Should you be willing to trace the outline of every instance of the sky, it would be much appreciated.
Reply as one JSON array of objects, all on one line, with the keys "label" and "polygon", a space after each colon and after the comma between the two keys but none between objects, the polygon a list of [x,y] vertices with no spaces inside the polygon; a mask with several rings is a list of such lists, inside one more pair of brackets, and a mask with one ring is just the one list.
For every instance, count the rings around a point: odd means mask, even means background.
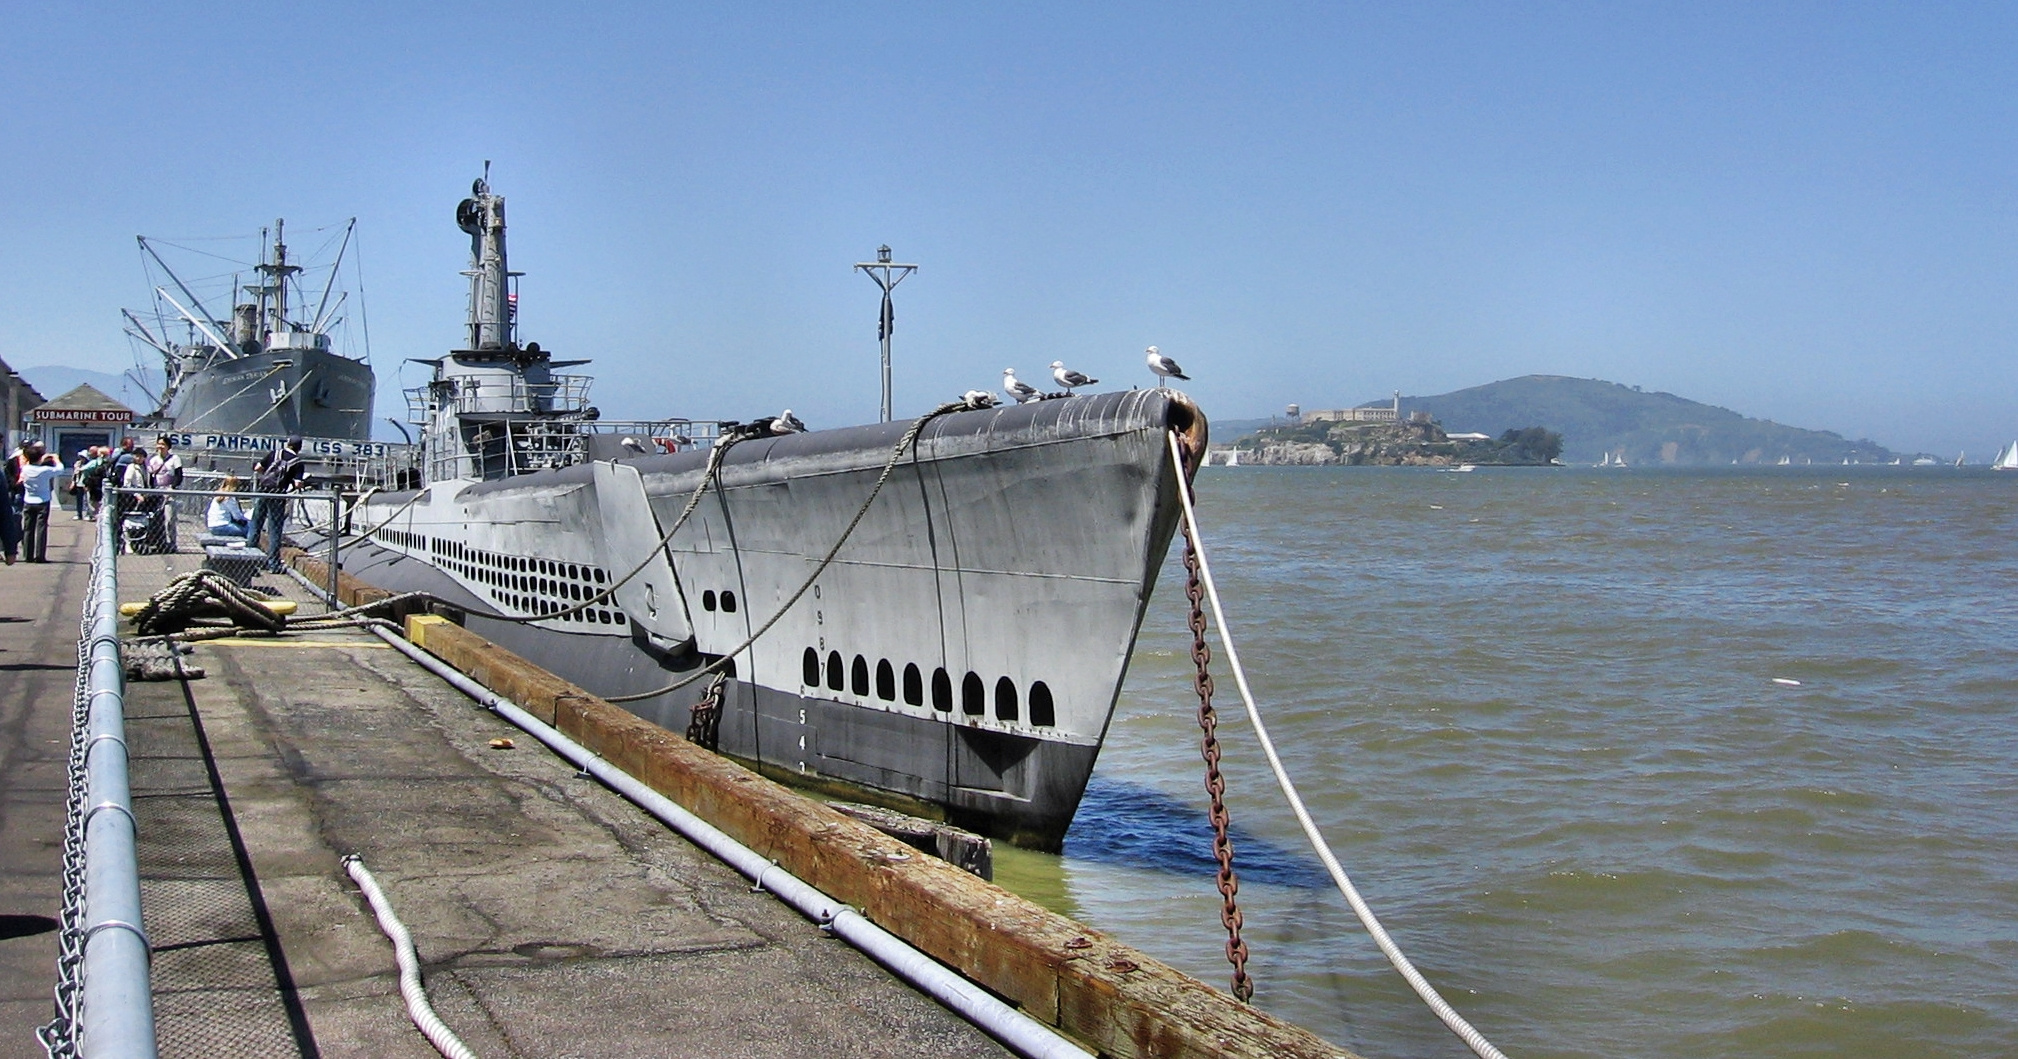
[{"label": "sky", "polygon": [[608,417],[752,418],[788,407],[817,428],[873,421],[879,402],[876,287],[850,268],[886,243],[920,270],[897,290],[896,415],[1062,361],[1115,387],[1152,384],[1141,350],[1153,343],[1183,364],[1209,416],[1236,418],[1451,390],[1530,373],[1604,378],[1911,451],[1984,454],[2018,435],[2018,4],[1906,4],[648,4],[64,5],[16,0],[0,17],[0,359],[120,372],[137,361],[118,314],[153,297],[134,235],[250,259],[259,229],[283,217],[298,253],[358,218],[344,348],[369,352],[380,379],[379,416],[404,416],[399,391],[463,336],[468,245],[452,213],[485,163],[507,204],[511,262],[523,277],[519,333],[562,356],[594,358],[595,400]]}]

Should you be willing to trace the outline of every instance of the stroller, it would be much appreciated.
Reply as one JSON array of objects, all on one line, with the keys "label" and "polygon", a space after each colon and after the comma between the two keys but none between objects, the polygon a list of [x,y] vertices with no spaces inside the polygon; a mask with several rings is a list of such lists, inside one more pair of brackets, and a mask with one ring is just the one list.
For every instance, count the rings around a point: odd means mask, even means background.
[{"label": "stroller", "polygon": [[157,496],[135,498],[135,504],[123,512],[119,528],[119,542],[124,551],[134,554],[159,554],[174,553],[179,549],[174,500]]}]

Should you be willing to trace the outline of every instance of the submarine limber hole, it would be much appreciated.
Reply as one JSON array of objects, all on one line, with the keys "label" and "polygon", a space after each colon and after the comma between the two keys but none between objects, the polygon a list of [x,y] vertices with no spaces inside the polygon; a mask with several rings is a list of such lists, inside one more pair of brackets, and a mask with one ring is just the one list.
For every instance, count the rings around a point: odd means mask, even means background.
[{"label": "submarine limber hole", "polygon": [[870,692],[870,682],[868,665],[864,656],[858,654],[854,658],[850,672],[850,690],[857,696],[866,698]]},{"label": "submarine limber hole", "polygon": [[[714,590],[705,590],[702,595],[702,604],[704,611],[713,612],[717,609],[717,602]],[[817,684],[817,680],[809,682]]]},{"label": "submarine limber hole", "polygon": [[962,713],[971,716],[979,716],[985,712],[986,689],[983,681],[977,673],[970,671],[962,681]]},{"label": "submarine limber hole", "polygon": [[935,669],[932,679],[932,701],[934,709],[940,712],[950,712],[952,708],[952,685],[947,671],[942,667]]},{"label": "submarine limber hole", "polygon": [[1028,691],[1030,722],[1033,726],[1050,727],[1055,725],[1055,707],[1052,694],[1046,683],[1040,680],[1032,683]]},{"label": "submarine limber hole", "polygon": [[907,663],[903,672],[903,700],[907,705],[916,706],[924,705],[922,673],[915,663]]},{"label": "submarine limber hole", "polygon": [[1015,721],[1019,719],[1018,699],[1015,684],[1009,677],[1003,675],[995,684],[995,718],[1002,721]]},{"label": "submarine limber hole", "polygon": [[809,647],[805,649],[802,661],[802,684],[811,687],[817,687],[821,681],[821,666],[818,653],[814,648]]},{"label": "submarine limber hole", "polygon": [[876,673],[876,694],[879,699],[886,702],[894,701],[896,697],[896,683],[894,670],[888,659],[882,659],[877,662]]},{"label": "submarine limber hole", "polygon": [[830,651],[827,658],[826,670],[827,685],[830,690],[839,691],[845,687],[844,664],[841,655],[836,651]]},{"label": "submarine limber hole", "polygon": [[735,613],[737,610],[737,602],[735,594],[731,591],[724,591],[721,595],[721,606],[723,611],[727,613]]}]

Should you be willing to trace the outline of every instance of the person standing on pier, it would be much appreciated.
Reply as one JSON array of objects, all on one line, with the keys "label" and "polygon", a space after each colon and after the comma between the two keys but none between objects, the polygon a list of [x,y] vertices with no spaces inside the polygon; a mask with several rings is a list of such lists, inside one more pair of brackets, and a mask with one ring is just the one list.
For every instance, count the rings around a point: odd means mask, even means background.
[{"label": "person standing on pier", "polygon": [[268,567],[275,573],[283,569],[280,557],[289,500],[283,495],[297,489],[306,470],[299,453],[304,440],[298,435],[289,438],[286,443],[265,456],[255,466],[255,489],[258,494],[251,521],[249,545],[259,548],[262,534],[266,534],[265,550],[268,557]]},{"label": "person standing on pier", "polygon": [[88,451],[89,458],[81,469],[80,474],[84,492],[82,499],[84,503],[86,520],[96,520],[102,504],[104,487],[111,461],[111,449],[106,446],[93,446]]},{"label": "person standing on pier", "polygon": [[55,483],[62,470],[59,463],[53,455],[46,455],[41,442],[32,442],[24,448],[25,460],[20,470],[23,489],[22,505],[22,534],[24,558],[29,563],[45,563],[50,516],[55,506]]},{"label": "person standing on pier", "polygon": [[10,566],[15,562],[21,539],[21,530],[18,513],[21,484],[19,466],[14,459],[0,459],[0,468],[4,468],[4,474],[0,474],[0,560],[4,560],[4,564]]}]

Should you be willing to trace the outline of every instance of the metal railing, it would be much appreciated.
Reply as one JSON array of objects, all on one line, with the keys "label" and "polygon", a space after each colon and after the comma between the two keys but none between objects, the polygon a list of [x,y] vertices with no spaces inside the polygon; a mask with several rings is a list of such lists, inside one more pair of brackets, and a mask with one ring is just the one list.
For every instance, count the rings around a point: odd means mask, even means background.
[{"label": "metal railing", "polygon": [[636,447],[636,454],[656,454],[707,448],[719,438],[720,426],[717,422],[678,419],[649,421],[505,419],[486,425],[467,438],[457,430],[429,435],[422,443],[427,481],[490,479],[569,466],[600,456],[594,451],[598,439],[608,439],[613,446],[628,438]]},{"label": "metal railing", "polygon": [[530,382],[521,377],[500,375],[493,377],[461,376],[405,390],[415,420],[425,419],[427,413],[438,408],[456,414],[492,414],[517,413],[572,414],[588,409],[588,396],[593,376],[553,374],[545,383]]},{"label": "metal railing", "polygon": [[124,671],[120,653],[116,560],[117,531],[113,521],[101,521],[92,566],[92,579],[81,622],[64,843],[55,1017],[39,1033],[50,1056],[151,1058],[158,1053],[150,984],[151,951],[141,913],[136,824],[131,805],[124,723]]}]

